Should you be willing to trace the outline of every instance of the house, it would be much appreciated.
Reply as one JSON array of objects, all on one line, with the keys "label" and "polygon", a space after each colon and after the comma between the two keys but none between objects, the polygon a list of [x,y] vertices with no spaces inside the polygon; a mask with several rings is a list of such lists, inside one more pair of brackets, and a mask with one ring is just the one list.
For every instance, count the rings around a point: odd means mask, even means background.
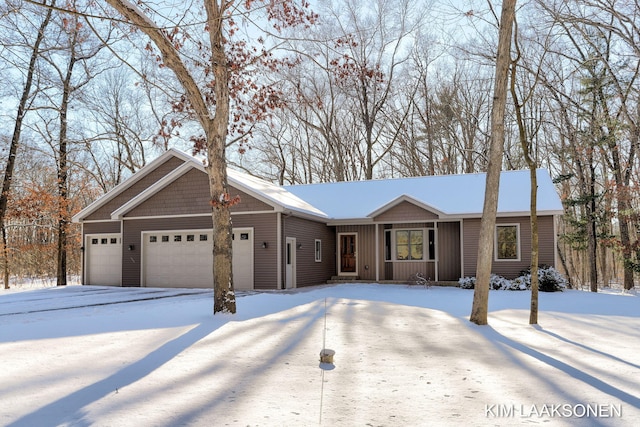
[{"label": "house", "polygon": [[[287,186],[282,187],[230,169],[228,175],[232,196],[240,195],[240,203],[232,207],[234,284],[238,290],[295,288],[323,283],[334,277],[371,281],[404,280],[418,271],[434,281],[444,282],[475,275],[478,236],[484,196],[485,174],[472,174]],[[207,175],[201,161],[178,150],[170,149],[122,183],[75,215],[73,221],[82,224],[83,247],[83,283],[94,285],[168,287],[212,287],[212,224]],[[530,265],[529,171],[502,172],[495,239],[493,273],[513,278]],[[562,214],[562,205],[547,171],[538,170],[539,262],[555,266],[556,252],[555,216]]]}]

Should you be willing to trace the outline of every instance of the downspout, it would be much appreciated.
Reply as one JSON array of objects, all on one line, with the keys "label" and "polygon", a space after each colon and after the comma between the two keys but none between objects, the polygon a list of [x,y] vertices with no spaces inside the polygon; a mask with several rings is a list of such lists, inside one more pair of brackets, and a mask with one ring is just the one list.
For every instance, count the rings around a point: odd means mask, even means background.
[{"label": "downspout", "polygon": [[380,277],[379,270],[379,260],[380,262],[379,251],[380,244],[379,237],[379,224],[375,223],[375,243],[376,241],[375,248],[375,266],[376,272],[375,279],[378,284],[380,282],[379,275]]}]

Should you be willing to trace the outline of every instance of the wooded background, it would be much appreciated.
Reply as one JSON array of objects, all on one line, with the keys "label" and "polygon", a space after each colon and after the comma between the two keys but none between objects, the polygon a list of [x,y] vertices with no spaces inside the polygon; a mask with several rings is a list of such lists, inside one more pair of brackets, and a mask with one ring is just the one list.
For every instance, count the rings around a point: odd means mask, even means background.
[{"label": "wooded background", "polygon": [[[488,1],[445,2],[378,0],[373,2],[316,0],[309,5],[318,16],[314,25],[303,31],[293,29],[277,34],[266,31],[259,19],[241,13],[227,16],[238,24],[228,37],[254,49],[264,61],[243,65],[243,81],[233,81],[230,129],[227,151],[229,165],[280,184],[289,184],[481,172],[486,169],[500,3]],[[7,190],[2,192],[2,231],[7,243],[1,259],[11,281],[56,276],[66,284],[66,276],[80,273],[80,228],[70,224],[71,215],[121,182],[171,145],[192,152],[201,140],[202,131],[184,106],[184,94],[173,74],[164,67],[159,53],[143,34],[120,20],[104,3],[81,0],[6,0],[0,7],[0,164]],[[566,210],[558,225],[561,266],[576,286],[606,285],[615,282],[633,286],[635,272],[640,271],[637,150],[639,142],[640,5],[638,1],[595,0],[541,1],[519,1],[512,53],[514,84],[532,158],[553,175]],[[199,4],[154,1],[138,3],[166,25],[165,30],[196,71],[201,64],[197,42],[205,31],[198,23]],[[508,100],[503,169],[526,169],[512,95]]]}]

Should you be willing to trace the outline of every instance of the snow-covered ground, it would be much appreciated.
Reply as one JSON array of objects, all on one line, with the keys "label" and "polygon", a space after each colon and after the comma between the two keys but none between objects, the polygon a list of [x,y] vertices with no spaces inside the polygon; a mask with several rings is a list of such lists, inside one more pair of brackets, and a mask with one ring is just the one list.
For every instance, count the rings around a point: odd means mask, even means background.
[{"label": "snow-covered ground", "polygon": [[[572,291],[540,295],[540,326],[528,326],[529,292],[492,291],[490,295],[490,326],[477,326],[467,322],[474,291],[451,288],[423,288],[400,285],[339,285],[289,292],[254,293],[238,298],[238,315],[212,315],[211,291],[115,288],[71,286],[64,288],[0,291],[0,425],[13,426],[422,426],[569,425],[590,426],[640,426],[640,300],[637,295]],[[323,348],[336,350],[333,365],[320,365],[318,355]]]}]

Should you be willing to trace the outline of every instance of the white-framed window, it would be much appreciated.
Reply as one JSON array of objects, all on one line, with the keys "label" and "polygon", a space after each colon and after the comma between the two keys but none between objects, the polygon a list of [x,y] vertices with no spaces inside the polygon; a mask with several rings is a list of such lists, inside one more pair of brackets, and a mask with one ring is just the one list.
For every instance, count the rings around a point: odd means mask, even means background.
[{"label": "white-framed window", "polygon": [[426,229],[386,229],[384,232],[384,255],[385,261],[415,261],[419,260],[434,261],[436,257],[435,229],[430,228]]},{"label": "white-framed window", "polygon": [[520,261],[520,224],[515,224],[500,224],[496,225],[495,244],[494,252],[496,261]]},{"label": "white-framed window", "polygon": [[322,260],[322,243],[320,239],[315,239],[314,245],[315,261],[316,262],[321,262]]}]

